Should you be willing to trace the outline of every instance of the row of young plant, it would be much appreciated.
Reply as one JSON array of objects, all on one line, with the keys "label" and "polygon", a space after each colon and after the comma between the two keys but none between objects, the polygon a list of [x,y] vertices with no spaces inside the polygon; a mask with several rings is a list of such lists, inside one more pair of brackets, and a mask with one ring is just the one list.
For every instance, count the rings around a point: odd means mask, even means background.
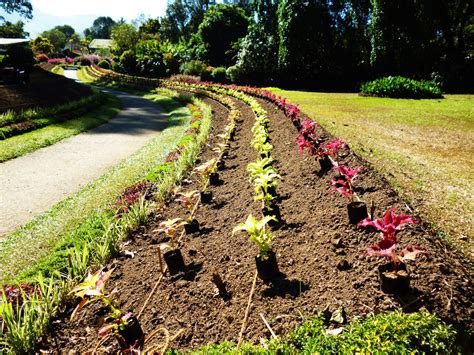
[{"label": "row of young plant", "polygon": [[369,217],[366,203],[359,198],[354,189],[354,182],[363,167],[353,168],[342,162],[342,152],[346,145],[341,139],[337,138],[325,143],[318,131],[316,123],[305,116],[301,121],[299,107],[287,102],[285,98],[276,95],[270,91],[249,87],[240,87],[243,91],[270,101],[283,111],[299,131],[296,140],[300,154],[305,151],[312,157],[318,160],[323,173],[332,170],[338,174],[329,181],[330,188],[328,192],[337,192],[350,201],[347,206],[349,223],[354,224],[361,228],[369,228],[381,232],[382,236],[378,243],[366,248],[365,252],[367,256],[385,257],[390,263],[379,267],[379,276],[382,290],[387,293],[403,293],[409,289],[409,277],[405,261],[415,259],[417,255],[425,253],[424,249],[414,245],[408,245],[397,255],[395,250],[399,243],[397,236],[403,225],[417,222],[413,217],[405,214],[396,214],[394,208],[387,210],[382,219],[376,219],[374,215],[375,206],[371,205],[371,212]]},{"label": "row of young plant", "polygon": [[186,85],[200,85],[206,87],[218,87],[233,91],[238,91],[270,101],[278,107],[291,121],[298,130],[299,134],[296,140],[300,154],[305,151],[320,162],[321,172],[334,171],[338,174],[329,181],[330,192],[337,192],[350,200],[347,206],[349,222],[361,228],[372,229],[382,233],[382,237],[377,243],[365,249],[366,256],[376,256],[386,258],[390,263],[379,266],[379,276],[382,290],[387,293],[403,293],[409,289],[409,276],[405,261],[415,260],[418,255],[426,252],[417,245],[409,245],[397,254],[395,251],[399,243],[397,236],[403,225],[417,222],[413,217],[405,214],[397,214],[393,208],[386,211],[382,219],[376,219],[374,215],[374,206],[372,206],[370,218],[367,209],[367,204],[361,200],[354,190],[354,181],[363,167],[353,168],[341,162],[341,152],[347,146],[344,142],[337,138],[325,143],[318,131],[316,122],[306,117],[301,118],[300,110],[297,106],[287,102],[285,98],[274,94],[270,91],[253,87],[243,87],[232,85],[223,85],[212,83],[199,83],[188,79],[184,81]]},{"label": "row of young plant", "polygon": [[[210,130],[211,116],[210,108],[194,98],[189,106],[195,119],[194,126],[200,130],[187,134],[192,135],[192,139],[184,137],[180,143],[183,147],[179,158],[173,162],[162,164],[148,173],[147,179],[124,190],[114,205],[105,211],[99,212],[84,223],[86,229],[88,225],[95,225],[94,236],[67,249],[60,269],[46,276],[39,269],[33,283],[3,286],[0,307],[0,348],[13,353],[30,353],[34,351],[38,340],[46,331],[53,316],[57,313],[64,302],[78,299],[79,303],[73,316],[88,303],[100,300],[111,310],[99,335],[116,334],[122,342],[121,332],[136,331],[136,324],[132,315],[117,307],[116,293],[106,294],[105,284],[112,270],[105,271],[101,268],[110,258],[118,253],[120,243],[125,239],[140,225],[146,224],[152,203],[159,206],[164,204],[194,162],[205,143]],[[175,99],[190,102],[190,98],[175,94]],[[83,230],[81,225],[78,230]]]},{"label": "row of young plant", "polygon": [[215,92],[233,97],[242,101],[251,108],[255,116],[255,122],[252,128],[253,137],[251,144],[258,154],[257,161],[248,163],[247,170],[250,182],[254,184],[254,200],[262,202],[262,212],[263,218],[259,220],[250,214],[245,222],[234,228],[233,234],[239,231],[246,231],[249,235],[250,240],[258,244],[258,253],[255,259],[258,275],[264,281],[272,280],[279,275],[278,265],[275,252],[269,247],[274,235],[265,229],[267,224],[274,225],[280,222],[281,218],[278,206],[275,202],[277,191],[278,182],[281,178],[276,168],[272,166],[273,160],[271,153],[273,149],[268,132],[268,116],[266,112],[256,99],[241,92],[232,87],[231,88],[219,86],[209,83],[162,81],[162,85],[187,90],[199,90],[207,92]]},{"label": "row of young plant", "polygon": [[[179,217],[169,219],[160,223],[159,228],[154,232],[164,233],[169,238],[167,242],[160,245],[160,253],[166,264],[168,270],[171,276],[185,269],[185,265],[180,248],[180,242],[184,233],[191,234],[199,231],[200,226],[199,221],[195,218],[195,214],[200,203],[206,204],[211,202],[213,199],[212,191],[207,190],[209,185],[215,185],[219,184],[220,180],[218,171],[225,167],[225,158],[227,157],[229,146],[229,141],[233,140],[235,135],[236,124],[241,115],[234,102],[225,96],[214,93],[206,93],[209,97],[225,106],[229,111],[227,118],[228,122],[221,133],[217,135],[220,141],[211,149],[216,153],[216,156],[196,167],[192,172],[199,175],[200,183],[200,190],[194,190],[178,193],[176,201],[188,210],[188,216],[185,220]],[[175,150],[169,154],[167,160],[172,161],[180,154],[179,150]],[[175,237],[180,227],[185,227],[179,238]],[[183,88],[167,86],[175,90],[179,90]],[[186,91],[196,93],[196,90],[191,89]]]},{"label": "row of young plant", "polygon": [[86,67],[87,74],[97,80],[101,83],[106,83],[108,84],[112,83],[119,86],[132,88],[146,91],[154,89],[160,86],[160,79],[141,77],[118,73],[111,70],[105,69],[100,67],[96,65],[91,65],[90,67]]}]

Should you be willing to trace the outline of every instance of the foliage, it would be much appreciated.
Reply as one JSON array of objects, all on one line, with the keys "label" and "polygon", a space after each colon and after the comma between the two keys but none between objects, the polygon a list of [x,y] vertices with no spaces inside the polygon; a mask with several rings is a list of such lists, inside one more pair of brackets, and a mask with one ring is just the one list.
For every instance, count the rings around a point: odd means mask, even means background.
[{"label": "foliage", "polygon": [[341,195],[350,199],[353,201],[355,193],[354,191],[353,184],[354,180],[358,174],[363,168],[361,167],[353,169],[342,165],[338,165],[333,168],[338,171],[340,175],[335,178],[331,180],[330,185],[333,187],[328,191],[333,192],[339,192]]},{"label": "foliage", "polygon": [[128,50],[133,52],[137,43],[139,36],[138,32],[134,26],[126,23],[122,23],[114,26],[111,30],[111,38],[113,41],[113,46],[112,50],[115,55],[120,56],[124,52]]},{"label": "foliage", "polygon": [[279,68],[283,70],[289,80],[293,81],[303,79],[308,76],[312,78],[330,70],[328,58],[330,57],[332,40],[331,21],[327,3],[323,1],[310,1],[284,0],[280,2],[278,11],[279,35],[280,39],[278,55]]},{"label": "foliage", "polygon": [[226,68],[222,67],[217,67],[212,70],[211,75],[213,81],[219,83],[223,83],[227,82],[227,77]]},{"label": "foliage", "polygon": [[396,241],[396,234],[400,231],[402,226],[406,224],[413,224],[417,223],[415,219],[409,215],[403,214],[396,215],[394,207],[386,212],[383,219],[377,219],[373,221],[369,218],[367,218],[358,223],[358,227],[365,227],[370,226],[383,233],[383,238],[388,240],[392,240]]},{"label": "foliage", "polygon": [[99,61],[97,65],[102,68],[105,69],[110,69],[110,65],[109,61],[108,61],[104,59],[103,59]]},{"label": "foliage", "polygon": [[48,30],[41,33],[41,37],[48,39],[51,43],[55,52],[59,52],[64,49],[64,48],[68,40],[65,34],[56,28],[55,28]]},{"label": "foliage", "polygon": [[204,17],[199,27],[196,38],[195,46],[202,46],[203,52],[201,53],[202,59],[208,61],[212,66],[231,65],[235,63],[232,53],[233,44],[246,35],[249,22],[243,10],[239,7],[227,4],[212,5],[205,13]]},{"label": "foliage", "polygon": [[181,73],[187,75],[192,75],[201,76],[207,69],[207,65],[203,62],[199,60],[191,60],[191,61],[183,63],[180,68]]},{"label": "foliage", "polygon": [[40,53],[49,54],[53,52],[53,46],[49,39],[39,36],[29,43],[32,49],[35,53]]},{"label": "foliage", "polygon": [[19,44],[15,44],[7,47],[6,54],[2,61],[3,63],[7,64],[12,65],[23,70],[30,71],[35,63],[35,58],[32,50],[27,46]]},{"label": "foliage", "polygon": [[18,21],[14,23],[8,21],[4,21],[6,22],[0,24],[0,37],[3,38],[25,38],[29,36],[29,33],[24,31],[24,25],[25,25],[22,21]]},{"label": "foliage", "polygon": [[111,38],[111,34],[112,28],[117,24],[113,19],[109,17],[102,16],[95,19],[92,26],[84,30],[84,35],[89,41],[93,39],[107,39]]},{"label": "foliage", "polygon": [[[0,6],[6,13],[10,14],[13,13],[17,13],[21,16],[26,17],[24,18],[30,19],[33,17],[32,10],[33,12],[33,8],[31,4],[31,1],[27,0],[3,0],[0,2]],[[0,20],[3,19],[2,15],[1,17],[0,15]]]},{"label": "foliage", "polygon": [[381,78],[362,84],[361,89],[361,93],[366,95],[396,98],[411,98],[415,99],[442,98],[442,92],[439,84],[433,81],[419,81],[399,76],[390,76]]},{"label": "foliage", "polygon": [[135,72],[137,67],[137,63],[136,58],[133,52],[129,50],[125,51],[124,51],[120,57],[119,64],[120,62],[120,69],[121,69],[127,73],[131,73],[131,74]]}]

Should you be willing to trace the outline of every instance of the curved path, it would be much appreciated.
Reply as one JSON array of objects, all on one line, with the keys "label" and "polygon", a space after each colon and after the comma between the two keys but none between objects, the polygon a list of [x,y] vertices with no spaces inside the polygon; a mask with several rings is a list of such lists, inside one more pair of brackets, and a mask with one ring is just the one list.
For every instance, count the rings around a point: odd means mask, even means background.
[{"label": "curved path", "polygon": [[[18,227],[27,223],[36,216],[49,209],[72,193],[79,191],[86,184],[102,175],[105,171],[143,146],[159,132],[167,126],[168,116],[160,106],[146,99],[127,93],[104,89],[121,99],[123,106],[123,110],[109,122],[89,131],[67,139],[48,147],[40,149],[29,154],[0,164],[0,236],[14,230]],[[68,77],[73,79],[76,73],[68,70]]]}]

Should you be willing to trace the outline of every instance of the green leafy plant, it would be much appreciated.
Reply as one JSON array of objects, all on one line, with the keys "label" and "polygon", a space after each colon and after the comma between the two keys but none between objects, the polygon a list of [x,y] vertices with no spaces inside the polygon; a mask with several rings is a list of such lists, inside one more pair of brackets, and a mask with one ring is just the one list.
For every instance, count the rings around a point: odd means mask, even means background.
[{"label": "green leafy plant", "polygon": [[232,234],[234,234],[239,231],[246,231],[249,236],[249,240],[257,243],[259,252],[258,253],[258,257],[265,259],[270,251],[270,244],[273,239],[273,235],[269,232],[266,232],[265,227],[269,221],[274,220],[276,221],[275,217],[271,216],[266,216],[262,219],[258,220],[250,214],[245,222],[240,224],[234,228]]},{"label": "green leafy plant", "polygon": [[264,206],[267,210],[271,210],[271,203],[274,197],[272,192],[270,192],[270,189],[275,190],[278,185],[278,179],[282,179],[280,175],[276,173],[276,170],[272,168],[264,172],[258,173],[254,178],[255,197],[255,201],[262,201]]},{"label": "green leafy plant", "polygon": [[365,95],[398,98],[412,98],[417,99],[438,98],[442,98],[442,92],[439,84],[433,81],[419,81],[399,76],[390,76],[381,78],[362,84],[361,89],[361,94]]}]

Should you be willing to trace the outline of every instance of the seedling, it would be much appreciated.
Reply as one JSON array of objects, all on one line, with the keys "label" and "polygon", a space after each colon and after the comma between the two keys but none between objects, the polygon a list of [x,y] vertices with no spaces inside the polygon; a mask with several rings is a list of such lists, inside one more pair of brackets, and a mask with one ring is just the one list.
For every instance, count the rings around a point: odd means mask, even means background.
[{"label": "seedling", "polygon": [[271,216],[267,216],[260,220],[258,220],[250,214],[245,222],[240,224],[234,228],[232,234],[234,234],[239,231],[246,231],[249,236],[249,240],[257,243],[258,247],[258,257],[263,259],[267,258],[270,251],[270,244],[273,239],[273,235],[269,232],[265,232],[265,227],[268,222],[276,219]]},{"label": "seedling", "polygon": [[172,240],[177,232],[178,228],[186,224],[181,218],[176,218],[174,219],[169,219],[160,223],[159,228],[158,228],[152,231],[155,232],[161,232],[166,234]]},{"label": "seedling", "polygon": [[216,173],[217,171],[217,159],[213,158],[206,162],[206,163],[202,164],[194,169],[194,172],[200,174],[201,178],[201,188],[203,192],[206,192],[210,174],[212,173]]},{"label": "seedling", "polygon": [[194,207],[200,195],[199,191],[195,190],[183,193],[178,193],[178,197],[176,201],[181,203],[182,205],[188,209],[189,214],[188,221],[190,222],[193,218],[192,216]]},{"label": "seedling", "polygon": [[339,160],[339,152],[347,145],[341,139],[337,138],[335,138],[324,146],[324,148],[321,152],[321,154],[325,154],[331,157],[334,162],[337,164],[335,164],[337,167]]},{"label": "seedling", "polygon": [[271,203],[274,197],[273,195],[275,194],[277,185],[278,185],[277,179],[279,179],[282,177],[276,173],[274,169],[270,169],[265,172],[260,173],[256,175],[254,180],[256,197],[255,195],[255,201],[263,201],[263,207],[270,211],[271,208]]},{"label": "seedling", "polygon": [[102,301],[106,307],[110,309],[112,318],[119,318],[123,314],[121,310],[113,305],[111,297],[117,290],[113,290],[111,293],[107,294],[105,289],[107,281],[108,281],[113,271],[113,269],[106,272],[100,270],[93,274],[89,274],[83,282],[72,289],[70,293],[81,299],[80,303],[75,308],[71,316],[71,320],[73,320],[81,309],[88,303],[98,300]]},{"label": "seedling", "polygon": [[353,187],[353,182],[358,174],[363,168],[361,167],[353,169],[349,167],[346,167],[342,165],[338,165],[333,168],[339,171],[340,175],[329,182],[332,187],[328,192],[339,192],[343,196],[349,198],[353,202],[355,197],[358,201],[359,199],[355,193]]},{"label": "seedling", "polygon": [[250,181],[254,181],[257,176],[263,173],[272,172],[273,172],[277,173],[275,169],[271,166],[272,161],[273,163],[273,158],[269,157],[265,158],[262,158],[257,160],[256,162],[250,163],[247,166],[247,172],[249,173],[249,177]]},{"label": "seedling", "polygon": [[395,252],[398,242],[392,239],[383,239],[377,244],[373,245],[365,250],[365,256],[375,256],[384,257],[390,261],[394,272],[397,273],[400,263],[403,263],[407,260],[415,260],[418,254],[425,254],[426,252],[418,246],[410,245],[405,248],[397,255]]}]

